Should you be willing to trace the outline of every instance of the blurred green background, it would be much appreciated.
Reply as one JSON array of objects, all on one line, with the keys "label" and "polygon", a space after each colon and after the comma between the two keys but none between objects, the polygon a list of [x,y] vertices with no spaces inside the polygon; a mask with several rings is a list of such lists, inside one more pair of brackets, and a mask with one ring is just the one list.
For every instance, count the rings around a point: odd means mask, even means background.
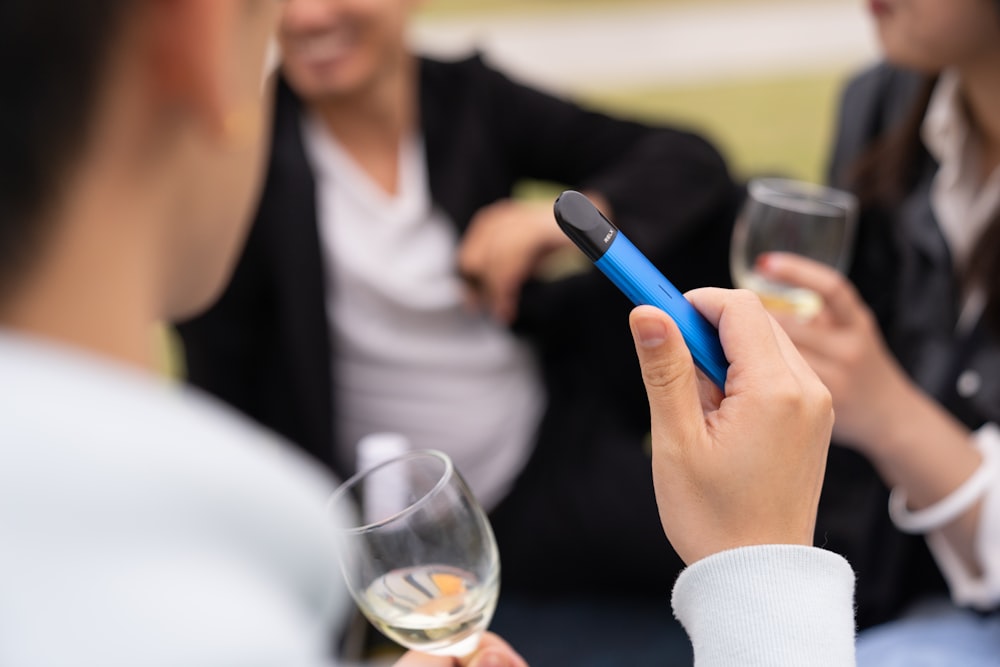
[{"label": "blurred green background", "polygon": [[596,107],[652,121],[667,121],[700,130],[722,149],[735,173],[742,177],[760,173],[778,173],[814,181],[823,181],[826,156],[832,136],[837,100],[844,76],[839,71],[813,75],[801,75],[717,83],[607,91],[587,93],[583,99]]},{"label": "blurred green background", "polygon": [[[846,77],[856,66],[838,64],[805,73],[762,73],[749,78],[743,75],[724,80],[714,77],[705,81],[625,87],[607,87],[575,91],[575,98],[593,107],[649,121],[671,123],[700,131],[714,141],[726,155],[735,174],[742,178],[759,173],[777,173],[813,181],[825,180],[825,160],[832,138],[837,99]],[[498,16],[523,16],[528,19],[557,12],[616,10],[647,6],[695,10],[720,6],[761,7],[773,8],[781,4],[755,0],[541,0],[427,0],[421,10],[422,18],[428,21]],[[830,6],[836,1],[797,0],[801,3]]]}]

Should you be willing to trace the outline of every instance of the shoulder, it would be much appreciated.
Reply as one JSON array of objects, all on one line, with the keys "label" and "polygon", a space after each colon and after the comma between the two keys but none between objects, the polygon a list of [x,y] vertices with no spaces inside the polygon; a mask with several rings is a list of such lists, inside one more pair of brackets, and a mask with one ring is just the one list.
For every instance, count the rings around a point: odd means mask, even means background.
[{"label": "shoulder", "polygon": [[423,95],[429,94],[454,101],[469,96],[486,98],[491,105],[502,105],[510,103],[510,95],[516,95],[527,92],[531,94],[541,92],[532,86],[523,83],[489,62],[479,51],[466,56],[453,59],[441,59],[422,56],[418,59],[420,74],[420,84]]},{"label": "shoulder", "polygon": [[[173,527],[184,533],[198,525],[220,542],[236,540],[251,548],[271,549],[266,543],[276,534],[326,550],[330,546],[324,504],[334,482],[276,437],[204,395],[136,370],[71,350],[29,340],[14,340],[0,334],[0,403],[3,415],[3,441],[18,440],[31,446],[0,448],[0,495],[33,515],[38,525],[56,529],[65,521],[87,521],[97,532],[135,523],[135,530],[153,530],[166,539]],[[52,497],[71,500],[75,509],[72,518],[53,510]],[[256,521],[242,525],[238,519],[256,515]]]},{"label": "shoulder", "polygon": [[[19,340],[0,334],[2,442],[18,445],[0,447],[0,540],[13,547],[0,554],[0,579],[7,594],[0,602],[0,618],[16,621],[18,644],[3,648],[28,656],[63,655],[60,643],[47,647],[33,640],[41,629],[84,651],[73,657],[77,664],[207,664],[210,655],[239,662],[251,655],[285,656],[262,664],[287,664],[315,640],[309,619],[331,623],[332,600],[343,598],[329,568],[335,560],[335,534],[324,505],[332,484],[275,438],[194,393],[108,361],[37,341]],[[164,655],[149,656],[149,646],[162,646]]]},{"label": "shoulder", "polygon": [[451,59],[426,56],[417,57],[422,76],[429,81],[447,80],[460,80],[465,79],[470,80],[493,77],[498,75],[499,71],[485,62],[483,55],[479,52],[474,52],[465,56]]},{"label": "shoulder", "polygon": [[869,147],[874,140],[906,117],[919,94],[925,77],[919,73],[894,67],[885,63],[880,63],[863,70],[851,77],[842,90],[837,121],[836,137],[829,166],[831,183],[842,185],[849,166]]},{"label": "shoulder", "polygon": [[880,63],[861,71],[850,78],[843,91],[841,105],[844,111],[863,111],[880,113],[885,121],[890,121],[898,118],[904,114],[919,91],[924,77],[916,72],[895,67],[885,63]]}]

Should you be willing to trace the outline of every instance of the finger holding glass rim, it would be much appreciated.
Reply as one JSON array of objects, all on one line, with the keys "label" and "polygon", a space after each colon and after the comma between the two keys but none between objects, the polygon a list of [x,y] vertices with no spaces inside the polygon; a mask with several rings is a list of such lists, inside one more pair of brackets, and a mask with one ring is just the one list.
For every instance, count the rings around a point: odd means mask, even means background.
[{"label": "finger holding glass rim", "polygon": [[803,320],[811,319],[822,309],[824,297],[813,289],[800,285],[778,281],[760,272],[758,263],[761,256],[774,252],[798,254],[824,264],[844,274],[849,266],[857,219],[858,202],[851,193],[802,181],[778,178],[757,178],[749,181],[746,200],[734,226],[730,249],[730,267],[735,286],[755,291],[769,310],[780,313],[790,313]]}]

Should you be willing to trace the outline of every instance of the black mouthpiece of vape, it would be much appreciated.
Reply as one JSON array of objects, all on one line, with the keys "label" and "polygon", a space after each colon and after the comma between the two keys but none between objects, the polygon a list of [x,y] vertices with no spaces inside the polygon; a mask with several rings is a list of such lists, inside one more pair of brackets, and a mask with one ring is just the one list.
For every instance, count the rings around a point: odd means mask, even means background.
[{"label": "black mouthpiece of vape", "polygon": [[584,253],[588,258],[595,262],[602,257],[618,233],[618,229],[600,212],[586,196],[573,190],[566,190],[554,202],[554,212],[557,223],[564,232]]}]

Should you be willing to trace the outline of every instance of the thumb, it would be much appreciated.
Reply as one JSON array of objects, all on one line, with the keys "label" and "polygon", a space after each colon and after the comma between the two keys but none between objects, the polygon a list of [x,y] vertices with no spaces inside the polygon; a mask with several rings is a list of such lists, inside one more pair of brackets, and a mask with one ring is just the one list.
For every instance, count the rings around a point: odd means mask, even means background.
[{"label": "thumb", "polygon": [[[695,367],[690,353],[678,328],[671,318],[662,311],[652,306],[639,306],[631,312],[629,320],[649,402],[653,430],[665,435],[678,434],[704,422]],[[669,440],[685,442],[686,438],[674,439]]]}]

